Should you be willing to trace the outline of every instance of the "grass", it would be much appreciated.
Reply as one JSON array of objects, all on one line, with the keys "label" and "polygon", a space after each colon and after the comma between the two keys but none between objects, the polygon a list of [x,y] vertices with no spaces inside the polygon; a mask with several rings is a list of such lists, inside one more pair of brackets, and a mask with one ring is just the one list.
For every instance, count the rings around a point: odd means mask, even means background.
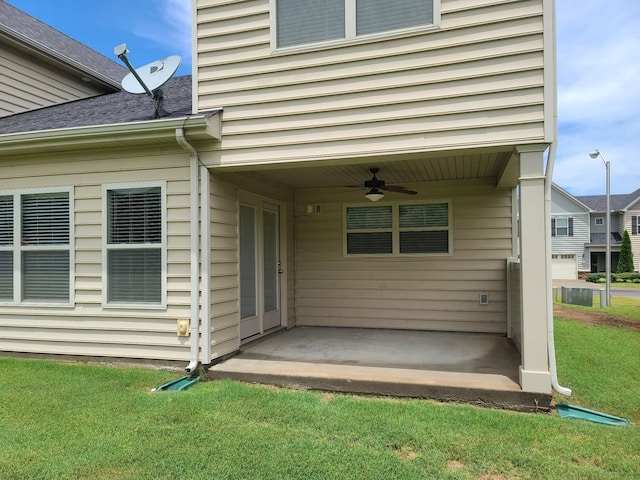
[{"label": "grass", "polygon": [[[575,305],[563,304],[562,305],[567,307],[574,308],[578,310],[591,311],[598,313],[606,313],[612,315],[624,317],[628,319],[640,321],[640,300],[634,298],[624,297],[612,297],[610,306],[602,308],[600,306],[600,297],[598,293],[594,295],[593,307],[588,307]],[[555,303],[559,303],[558,299]]]},{"label": "grass", "polygon": [[202,382],[183,392],[151,392],[152,388],[175,378],[175,374],[145,370],[0,357],[0,479],[279,479],[365,479],[418,478],[499,480],[504,479],[603,479],[640,478],[640,413],[639,409],[640,387],[637,371],[640,334],[634,331],[581,324],[558,319],[555,330],[560,383],[575,390],[570,402],[630,419],[632,427],[613,427],[560,418],[555,414],[527,414],[421,400],[401,400],[285,390],[226,381]]}]

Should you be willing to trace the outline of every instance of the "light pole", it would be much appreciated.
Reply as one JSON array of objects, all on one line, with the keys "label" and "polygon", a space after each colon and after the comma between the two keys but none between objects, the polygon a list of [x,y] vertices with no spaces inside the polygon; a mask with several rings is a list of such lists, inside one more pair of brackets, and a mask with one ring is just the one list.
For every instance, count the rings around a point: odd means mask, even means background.
[{"label": "light pole", "polygon": [[606,288],[605,292],[606,300],[606,307],[609,307],[611,302],[611,232],[610,209],[610,162],[606,160],[600,151],[596,149],[595,151],[589,154],[592,159],[594,159],[600,156],[605,164],[606,172],[606,252]]}]

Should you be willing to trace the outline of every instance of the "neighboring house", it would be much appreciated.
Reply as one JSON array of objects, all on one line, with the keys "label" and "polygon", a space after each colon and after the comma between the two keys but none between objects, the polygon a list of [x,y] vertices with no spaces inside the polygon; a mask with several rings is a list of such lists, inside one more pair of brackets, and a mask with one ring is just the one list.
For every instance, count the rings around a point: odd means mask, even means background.
[{"label": "neighboring house", "polygon": [[0,0],[0,117],[5,115],[63,102],[121,90],[119,83],[127,70],[122,66],[16,8],[3,0]]},{"label": "neighboring house", "polygon": [[[582,196],[574,196],[553,183],[551,198],[551,217],[553,268],[553,279],[574,279],[591,272],[606,272],[606,195]],[[630,194],[610,194],[611,236],[610,240],[612,273],[616,271],[622,241],[622,233],[627,229],[632,243],[634,270],[640,270],[640,234],[638,226],[640,215],[640,189]]]},{"label": "neighboring house", "polygon": [[[0,118],[0,195],[4,228],[0,245],[1,263],[0,350],[186,361],[205,364],[237,351],[242,343],[283,328],[323,326],[456,331],[510,335],[521,351],[520,384],[525,392],[550,393],[553,367],[548,353],[550,277],[546,267],[548,222],[545,213],[545,152],[556,139],[555,102],[554,10],[552,1],[416,0],[355,2],[260,0],[234,2],[195,0],[193,106],[186,112],[192,92],[189,78],[174,78],[165,90],[167,117],[153,120],[148,98],[116,93]],[[390,188],[373,204],[364,193],[379,194],[374,183],[362,190],[373,166]],[[517,256],[518,217],[522,243]]]}]

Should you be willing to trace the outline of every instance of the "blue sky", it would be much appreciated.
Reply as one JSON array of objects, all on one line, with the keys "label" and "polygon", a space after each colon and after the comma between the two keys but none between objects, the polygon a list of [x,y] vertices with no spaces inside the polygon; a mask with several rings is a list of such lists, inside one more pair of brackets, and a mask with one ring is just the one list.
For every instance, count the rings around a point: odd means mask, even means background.
[{"label": "blue sky", "polygon": [[[640,50],[640,0],[618,0],[607,2],[600,0],[556,0],[559,140],[553,180],[574,195],[605,194],[605,168],[601,158],[591,159],[588,154],[597,148],[611,164],[611,193],[631,193],[640,187]],[[175,53],[183,58],[178,75],[191,74],[190,0],[7,0],[11,4],[107,56],[117,61],[112,49],[120,43],[127,43],[131,63],[136,67]]]}]

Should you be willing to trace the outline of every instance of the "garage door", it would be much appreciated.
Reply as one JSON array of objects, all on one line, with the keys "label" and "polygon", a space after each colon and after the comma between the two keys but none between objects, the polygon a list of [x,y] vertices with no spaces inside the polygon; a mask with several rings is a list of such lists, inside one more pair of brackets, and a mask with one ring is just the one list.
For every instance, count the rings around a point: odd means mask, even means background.
[{"label": "garage door", "polygon": [[564,255],[552,255],[552,278],[560,280],[573,280],[577,279],[577,267],[575,255],[562,254]]}]

